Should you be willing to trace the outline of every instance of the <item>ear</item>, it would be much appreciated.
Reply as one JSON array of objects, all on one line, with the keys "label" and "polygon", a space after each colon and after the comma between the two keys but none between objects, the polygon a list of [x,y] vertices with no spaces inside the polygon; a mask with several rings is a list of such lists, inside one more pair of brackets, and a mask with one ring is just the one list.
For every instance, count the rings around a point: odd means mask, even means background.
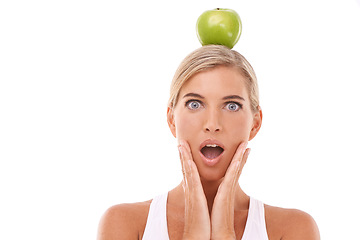
[{"label": "ear", "polygon": [[253,125],[250,133],[249,140],[249,141],[253,139],[256,136],[260,129],[261,128],[263,115],[262,114],[262,110],[260,106],[258,106],[258,112],[255,113],[253,119]]},{"label": "ear", "polygon": [[176,129],[174,115],[174,109],[172,107],[168,106],[167,111],[167,119],[168,125],[173,136],[176,138]]}]

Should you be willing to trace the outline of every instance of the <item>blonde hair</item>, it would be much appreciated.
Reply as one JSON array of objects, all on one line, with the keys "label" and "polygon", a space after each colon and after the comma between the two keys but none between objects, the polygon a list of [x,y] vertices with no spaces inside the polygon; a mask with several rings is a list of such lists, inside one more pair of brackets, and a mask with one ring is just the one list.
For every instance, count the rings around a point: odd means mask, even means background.
[{"label": "blonde hair", "polygon": [[259,94],[257,80],[254,70],[248,61],[238,52],[221,45],[206,45],[190,53],[180,64],[173,78],[170,89],[170,96],[168,104],[169,107],[174,108],[177,104],[180,91],[182,87],[191,77],[200,72],[205,71],[218,66],[224,66],[233,67],[239,70],[242,75],[247,79],[246,83],[250,100],[250,104],[252,112],[257,112],[259,105]]}]

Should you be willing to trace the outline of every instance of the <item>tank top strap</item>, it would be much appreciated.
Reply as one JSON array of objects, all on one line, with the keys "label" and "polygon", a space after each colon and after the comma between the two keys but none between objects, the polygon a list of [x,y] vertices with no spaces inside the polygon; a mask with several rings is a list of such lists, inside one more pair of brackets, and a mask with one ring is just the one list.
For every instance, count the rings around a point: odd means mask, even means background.
[{"label": "tank top strap", "polygon": [[150,206],[146,225],[144,233],[142,240],[155,240],[153,239],[162,240],[169,240],[167,224],[167,215],[166,217],[167,209],[167,201],[168,193],[162,195],[160,195],[154,198],[151,203]]},{"label": "tank top strap", "polygon": [[266,231],[265,215],[264,204],[260,201],[250,197],[250,203],[248,215],[246,224],[242,240],[268,240],[267,229]]}]

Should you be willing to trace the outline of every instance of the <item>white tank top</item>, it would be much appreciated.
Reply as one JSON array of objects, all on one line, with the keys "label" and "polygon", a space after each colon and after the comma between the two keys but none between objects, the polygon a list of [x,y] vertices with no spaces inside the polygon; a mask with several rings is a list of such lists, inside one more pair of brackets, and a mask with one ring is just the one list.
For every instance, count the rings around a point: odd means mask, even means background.
[{"label": "white tank top", "polygon": [[[167,198],[168,194],[164,194],[154,198],[151,203],[147,220],[147,222],[142,240],[169,240],[167,225],[166,207],[167,203]],[[244,232],[241,240],[268,240],[268,237],[266,229],[264,209],[264,204],[260,201],[257,200],[250,197],[250,203],[248,215],[246,224]]]}]

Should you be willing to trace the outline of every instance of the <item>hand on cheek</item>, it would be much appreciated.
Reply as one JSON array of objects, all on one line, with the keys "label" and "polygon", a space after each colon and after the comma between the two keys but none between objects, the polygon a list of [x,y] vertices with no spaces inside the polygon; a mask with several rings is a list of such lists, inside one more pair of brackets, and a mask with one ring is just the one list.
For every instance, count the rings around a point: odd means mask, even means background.
[{"label": "hand on cheek", "polygon": [[179,149],[183,175],[183,185],[185,197],[185,220],[184,235],[183,239],[222,239],[231,238],[235,239],[234,220],[234,211],[236,187],[243,167],[250,152],[250,149],[246,149],[247,143],[242,143],[238,148],[228,168],[224,178],[218,190],[211,213],[211,221],[210,218],[207,202],[197,168],[192,158],[190,147],[185,141],[180,141]]},{"label": "hand on cheek", "polygon": [[183,185],[185,197],[185,221],[183,239],[210,239],[210,235],[211,229],[209,213],[206,198],[202,186],[197,168],[192,158],[191,151],[189,145],[184,141],[180,141],[179,149],[182,168],[183,176]]},{"label": "hand on cheek", "polygon": [[246,149],[247,145],[247,142],[243,142],[245,143],[240,144],[228,168],[224,178],[222,182],[219,187],[217,194],[215,198],[211,216],[211,232],[212,236],[211,239],[235,239],[234,221],[235,199],[236,190],[238,183],[239,178],[248,156],[250,152],[250,149]]}]

